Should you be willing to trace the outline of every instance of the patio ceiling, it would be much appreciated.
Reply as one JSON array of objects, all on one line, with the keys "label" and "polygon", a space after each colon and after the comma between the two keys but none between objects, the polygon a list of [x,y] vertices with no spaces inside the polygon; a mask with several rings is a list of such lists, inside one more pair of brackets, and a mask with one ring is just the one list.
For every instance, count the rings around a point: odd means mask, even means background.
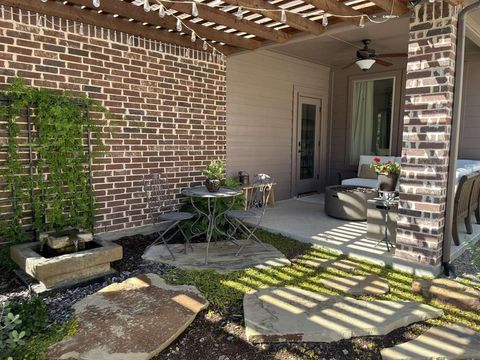
[{"label": "patio ceiling", "polygon": [[[305,32],[318,35],[326,31],[326,27],[322,23],[324,16],[328,18],[328,26],[341,23],[352,23],[359,26],[369,21],[368,15],[384,13],[400,16],[408,12],[406,0],[274,0],[270,1],[260,0],[195,0],[198,16],[192,16],[194,6],[192,1],[150,0],[151,5],[162,4],[168,13],[162,18],[156,11],[145,12],[143,6],[136,6],[129,0],[100,0],[100,7],[94,7],[92,0],[71,0],[63,1],[49,0],[45,2],[37,0],[0,0],[0,5],[16,7],[46,15],[57,16],[62,18],[118,31],[155,40],[201,50],[211,46],[227,56],[239,50],[254,50],[270,42],[279,43],[288,42],[294,34]],[[177,32],[178,20],[184,25],[182,30]],[[197,39],[191,42],[192,31]],[[456,4],[462,0],[448,0]],[[238,16],[239,8],[244,17]]]}]

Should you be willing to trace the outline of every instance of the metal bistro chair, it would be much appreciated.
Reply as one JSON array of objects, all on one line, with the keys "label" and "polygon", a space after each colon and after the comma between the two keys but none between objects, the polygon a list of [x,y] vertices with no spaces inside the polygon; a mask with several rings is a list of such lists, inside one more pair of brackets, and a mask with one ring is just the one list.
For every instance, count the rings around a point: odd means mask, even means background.
[{"label": "metal bistro chair", "polygon": [[[194,214],[187,212],[171,211],[172,207],[177,204],[168,187],[166,181],[160,174],[153,174],[152,179],[144,179],[144,189],[147,199],[149,213],[153,220],[154,225],[158,226],[163,222],[170,222],[166,229],[161,232],[158,232],[159,235],[149,247],[149,248],[162,241],[174,261],[176,257],[168,246],[168,242],[171,240],[180,232],[185,240],[185,254],[187,251],[187,246],[192,247],[190,243],[190,239],[185,233],[180,224],[182,222],[193,218]],[[167,232],[176,228],[176,230],[167,238],[165,238]]]},{"label": "metal bistro chair", "polygon": [[[260,174],[255,176],[252,186],[252,190],[247,200],[247,210],[230,210],[226,212],[227,221],[233,226],[232,234],[235,234],[238,230],[247,236],[247,240],[251,239],[266,248],[265,244],[255,235],[255,232],[259,226],[264,216],[273,184],[270,177],[265,174]],[[246,245],[245,243],[237,252],[236,255],[237,257]],[[247,220],[254,220],[253,223],[249,222],[247,226]]]}]

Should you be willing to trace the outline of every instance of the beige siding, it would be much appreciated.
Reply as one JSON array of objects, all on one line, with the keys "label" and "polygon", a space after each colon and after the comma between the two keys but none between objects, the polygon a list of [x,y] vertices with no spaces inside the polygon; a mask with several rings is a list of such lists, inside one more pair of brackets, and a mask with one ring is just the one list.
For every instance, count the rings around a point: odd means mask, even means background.
[{"label": "beige siding", "polygon": [[229,57],[227,63],[227,165],[229,175],[235,175],[241,170],[245,170],[251,175],[262,172],[271,174],[278,183],[277,198],[281,199],[290,197],[291,189],[292,126],[294,87],[301,87],[310,88],[322,93],[324,97],[324,106],[328,106],[329,78],[329,68],[283,55],[262,50]]},{"label": "beige siding", "polygon": [[403,117],[402,114],[404,102],[404,96],[403,92],[405,87],[404,71],[406,67],[406,61],[403,59],[388,59],[395,64],[389,67],[383,67],[376,64],[369,72],[363,72],[355,65],[347,69],[334,69],[333,74],[333,87],[332,116],[329,125],[330,130],[329,169],[328,183],[333,184],[338,183],[338,172],[352,167],[348,164],[348,153],[349,135],[348,128],[350,124],[351,110],[349,102],[349,85],[352,78],[360,76],[364,76],[375,78],[384,74],[390,76],[392,72],[400,73],[400,84],[401,94],[397,92],[394,96],[394,100],[400,104],[398,110],[394,115],[394,128],[399,130],[394,131],[392,140],[396,149],[395,155],[400,155],[401,147],[401,125]]},{"label": "beige siding", "polygon": [[459,159],[480,159],[480,69],[480,51],[477,53],[469,55],[465,64],[464,83],[464,94],[463,113],[459,152]]}]

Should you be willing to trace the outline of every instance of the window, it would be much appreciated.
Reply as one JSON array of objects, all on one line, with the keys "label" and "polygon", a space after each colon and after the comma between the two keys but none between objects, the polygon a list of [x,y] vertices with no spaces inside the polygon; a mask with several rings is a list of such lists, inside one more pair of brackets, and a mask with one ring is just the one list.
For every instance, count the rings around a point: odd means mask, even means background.
[{"label": "window", "polygon": [[354,165],[358,164],[360,155],[391,155],[391,133],[392,123],[394,78],[388,78],[386,79],[353,81],[352,115],[351,128],[351,138],[350,163]]}]

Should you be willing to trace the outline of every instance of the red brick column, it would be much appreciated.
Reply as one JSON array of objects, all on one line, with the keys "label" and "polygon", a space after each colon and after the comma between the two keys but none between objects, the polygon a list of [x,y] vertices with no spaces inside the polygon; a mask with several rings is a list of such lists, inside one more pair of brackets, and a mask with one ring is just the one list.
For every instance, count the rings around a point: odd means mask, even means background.
[{"label": "red brick column", "polygon": [[427,265],[438,265],[441,260],[445,216],[449,153],[454,89],[454,75],[456,51],[457,17],[458,9],[449,5],[447,1],[437,1],[433,4],[427,1],[413,9],[410,21],[410,33],[403,135],[402,152],[402,174],[400,180],[400,194],[399,217],[397,232],[397,246],[395,256]]}]

